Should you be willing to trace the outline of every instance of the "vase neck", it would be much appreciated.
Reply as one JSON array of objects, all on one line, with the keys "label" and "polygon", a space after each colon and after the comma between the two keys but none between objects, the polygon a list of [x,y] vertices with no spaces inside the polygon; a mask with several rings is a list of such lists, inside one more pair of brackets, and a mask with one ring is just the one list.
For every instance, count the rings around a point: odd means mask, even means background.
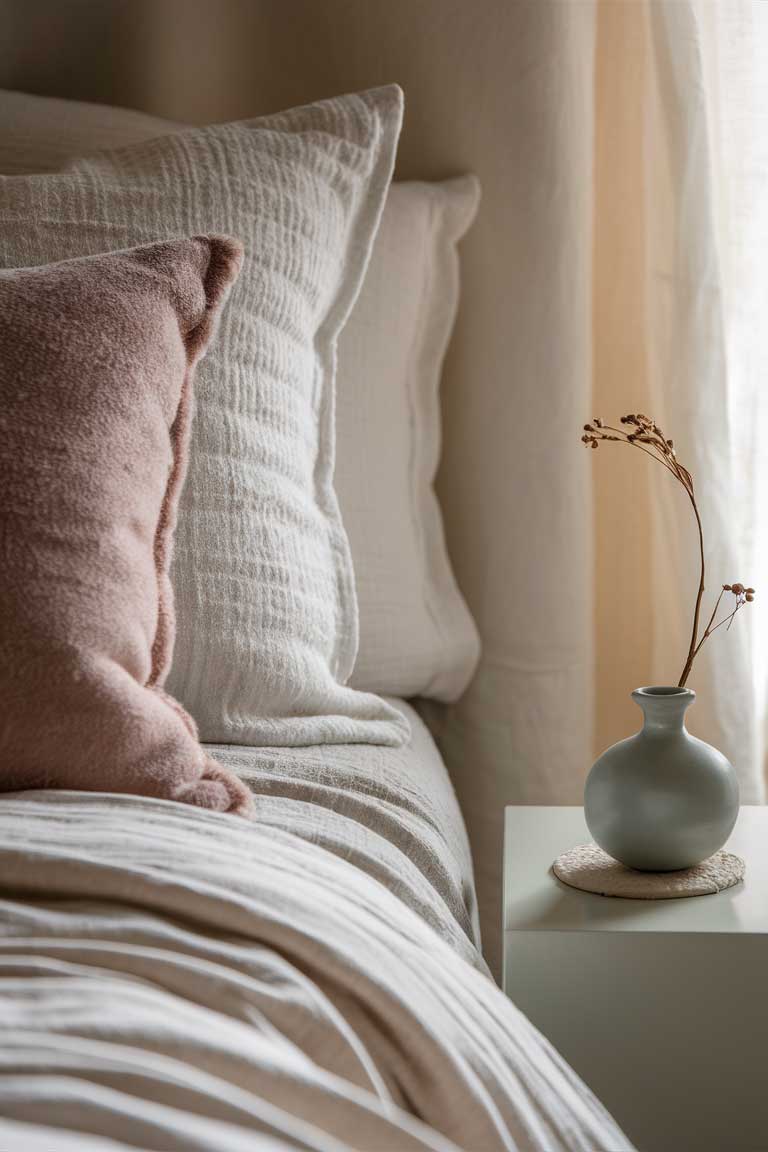
[{"label": "vase neck", "polygon": [[637,689],[632,693],[632,697],[641,708],[644,715],[643,731],[650,734],[680,732],[685,729],[685,712],[695,699],[695,692],[689,689],[663,686],[657,686]]}]

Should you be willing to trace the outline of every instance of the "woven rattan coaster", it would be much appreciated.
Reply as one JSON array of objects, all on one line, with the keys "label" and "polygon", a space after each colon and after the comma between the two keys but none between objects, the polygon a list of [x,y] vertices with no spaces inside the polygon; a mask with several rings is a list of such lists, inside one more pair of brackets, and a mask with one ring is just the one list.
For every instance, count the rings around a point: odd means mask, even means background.
[{"label": "woven rattan coaster", "polygon": [[580,845],[560,855],[551,867],[555,876],[567,885],[585,891],[605,896],[652,900],[671,899],[717,893],[740,882],[744,877],[746,865],[742,857],[721,850],[697,866],[672,872],[646,872],[633,870],[617,862],[595,844]]}]

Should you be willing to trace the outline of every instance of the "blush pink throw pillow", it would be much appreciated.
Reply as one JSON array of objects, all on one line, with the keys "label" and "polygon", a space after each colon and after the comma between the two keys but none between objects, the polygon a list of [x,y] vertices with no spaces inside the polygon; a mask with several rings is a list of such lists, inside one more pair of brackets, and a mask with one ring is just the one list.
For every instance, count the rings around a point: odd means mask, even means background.
[{"label": "blush pink throw pillow", "polygon": [[174,619],[169,570],[177,503],[184,476],[194,367],[205,351],[242,258],[241,245],[227,238],[200,236],[39,267],[0,272],[0,789],[62,788],[144,794],[247,815],[251,809],[251,795],[238,778],[209,758],[197,740],[194,722],[162,688],[173,655]]}]

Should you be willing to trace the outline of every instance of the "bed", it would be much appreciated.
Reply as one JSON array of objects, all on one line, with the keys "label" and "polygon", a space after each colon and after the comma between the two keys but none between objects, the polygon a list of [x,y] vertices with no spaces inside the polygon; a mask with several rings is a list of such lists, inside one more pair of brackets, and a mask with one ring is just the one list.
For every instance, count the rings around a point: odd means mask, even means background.
[{"label": "bed", "polygon": [[196,129],[0,92],[0,169],[0,271],[0,398],[9,435],[0,444],[0,526],[5,562],[0,583],[0,963],[0,1149],[307,1150],[617,1152],[631,1147],[594,1096],[497,988],[483,958],[470,846],[450,776],[426,727],[404,695],[452,702],[465,690],[478,661],[477,633],[449,566],[433,484],[439,453],[439,375],[458,302],[458,243],[478,208],[476,179],[390,186],[403,94],[391,85],[262,119]]},{"label": "bed", "polygon": [[430,736],[411,709],[413,737],[403,749],[308,748],[300,750],[218,749],[254,792],[258,816],[256,825],[162,800],[64,791],[40,791],[4,797],[0,805],[0,1017],[3,1021],[0,1145],[3,1149],[177,1149],[181,1152],[266,1148],[349,1149],[523,1149],[615,1152],[630,1147],[603,1109],[547,1043],[492,983],[478,950],[474,893],[466,836],[453,792]]}]

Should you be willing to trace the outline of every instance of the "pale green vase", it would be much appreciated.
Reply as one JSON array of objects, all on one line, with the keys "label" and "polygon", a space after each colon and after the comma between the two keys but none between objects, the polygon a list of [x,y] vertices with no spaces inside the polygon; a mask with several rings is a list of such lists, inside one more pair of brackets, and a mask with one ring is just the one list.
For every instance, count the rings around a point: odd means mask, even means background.
[{"label": "pale green vase", "polygon": [[639,688],[631,694],[645,714],[641,731],[607,749],[593,765],[586,783],[584,801],[585,817],[590,832],[596,843],[612,857],[631,868],[649,871],[672,871],[700,863],[722,847],[733,829],[739,810],[739,789],[736,775],[729,761],[712,746],[690,735],[685,726],[685,712],[695,699],[695,691],[683,688],[660,686]]}]

